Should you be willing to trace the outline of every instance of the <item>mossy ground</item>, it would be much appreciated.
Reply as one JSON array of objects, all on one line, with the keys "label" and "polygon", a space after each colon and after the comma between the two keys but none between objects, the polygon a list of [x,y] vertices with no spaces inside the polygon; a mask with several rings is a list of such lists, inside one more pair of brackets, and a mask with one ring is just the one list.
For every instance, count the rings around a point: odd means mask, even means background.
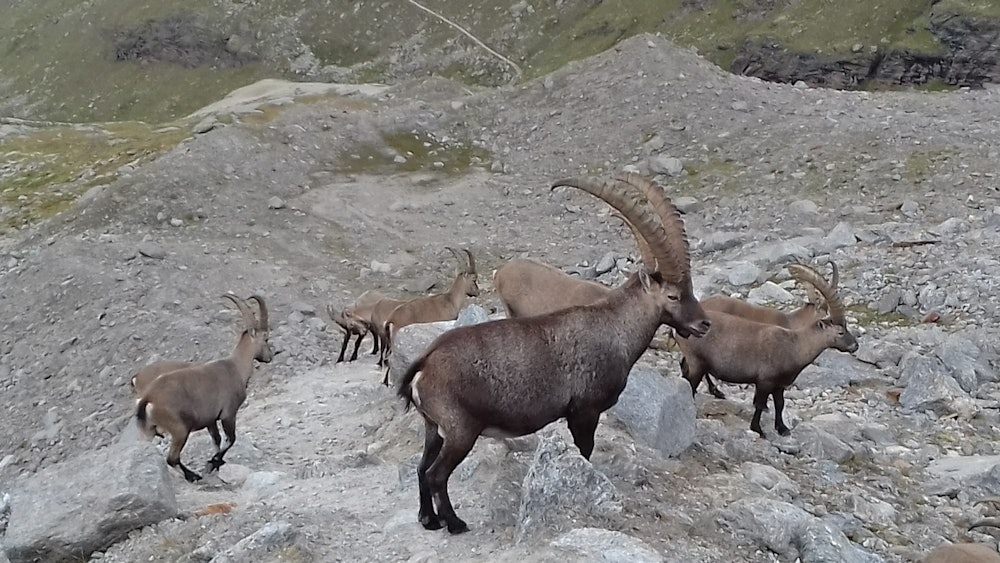
[{"label": "mossy ground", "polygon": [[0,154],[6,164],[0,176],[0,231],[23,226],[51,216],[67,208],[74,199],[88,189],[115,181],[122,166],[144,162],[175,146],[188,135],[188,129],[180,127],[155,128],[140,122],[122,122],[100,126],[55,126],[8,138],[0,143]]},{"label": "mossy ground", "polygon": [[382,135],[383,145],[364,144],[342,153],[339,158],[342,171],[346,173],[395,173],[404,172],[435,171],[451,174],[464,172],[471,167],[488,165],[490,158],[489,151],[462,143],[454,142],[443,142],[426,133],[418,132],[399,132]]}]

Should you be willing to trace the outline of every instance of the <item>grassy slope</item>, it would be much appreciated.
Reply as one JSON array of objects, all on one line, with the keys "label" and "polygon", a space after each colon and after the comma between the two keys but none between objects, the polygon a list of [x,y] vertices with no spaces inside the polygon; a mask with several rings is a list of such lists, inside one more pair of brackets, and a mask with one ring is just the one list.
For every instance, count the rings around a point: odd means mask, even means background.
[{"label": "grassy slope", "polygon": [[[211,0],[189,0],[182,4],[144,0],[92,0],[83,4],[69,0],[18,1],[5,8],[0,24],[0,94],[18,104],[0,104],[0,114],[79,122],[139,119],[156,122],[181,116],[261,77],[287,74],[287,60],[301,41],[325,65],[349,66],[369,62],[356,77],[378,80],[393,49],[417,34],[424,49],[452,45],[477,49],[453,29],[404,1],[360,0],[346,4],[333,0],[278,0],[274,2],[232,4],[234,11],[225,14]],[[790,49],[828,53],[847,52],[856,45],[934,53],[941,47],[927,30],[932,0],[883,0],[874,6],[866,0],[786,0],[769,12],[756,7],[757,0],[702,0],[697,7],[686,6],[683,0],[563,0],[532,0],[530,9],[512,10],[514,2],[483,5],[451,0],[424,0],[424,4],[452,19],[524,67],[528,78],[540,76],[570,61],[603,51],[624,37],[644,32],[660,32],[694,48],[727,69],[741,41],[758,36],[778,41]],[[115,30],[183,11],[193,12],[221,30],[237,29],[252,40],[265,61],[237,69],[185,68],[167,64],[144,65],[112,61],[112,35]],[[1000,8],[983,0],[942,0],[933,9],[991,17],[1000,17]],[[467,77],[467,69],[455,68],[451,75]]]}]

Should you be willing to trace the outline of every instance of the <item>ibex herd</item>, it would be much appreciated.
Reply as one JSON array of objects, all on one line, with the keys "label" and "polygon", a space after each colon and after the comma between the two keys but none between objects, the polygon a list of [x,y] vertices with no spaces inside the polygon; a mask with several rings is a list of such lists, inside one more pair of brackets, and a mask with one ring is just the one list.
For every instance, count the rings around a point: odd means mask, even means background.
[{"label": "ibex herd", "polygon": [[[396,392],[424,418],[424,449],[417,468],[420,523],[427,529],[447,528],[453,534],[469,528],[456,514],[448,493],[448,480],[481,435],[511,438],[532,433],[564,417],[578,449],[586,459],[592,454],[600,415],[616,403],[634,363],[645,352],[660,325],[670,327],[682,355],[680,371],[694,393],[703,377],[755,385],[751,430],[765,437],[759,421],[769,396],[774,400],[774,428],[783,435],[790,431],[783,421],[784,391],[804,368],[827,348],[853,353],[859,345],[847,326],[844,306],[838,294],[839,272],[834,262],[830,281],[803,263],[787,266],[792,278],[807,289],[808,303],[791,312],[753,305],[732,297],[717,295],[698,300],[693,291],[688,243],[681,215],[659,185],[639,175],[625,174],[607,181],[576,177],[555,182],[551,188],[566,186],[591,194],[614,208],[630,229],[642,259],[641,268],[616,288],[573,277],[554,267],[528,259],[514,259],[496,269],[492,281],[508,317],[445,332],[407,369]],[[254,359],[268,363],[273,355],[268,339],[267,307],[259,295],[249,297],[260,309],[257,315],[245,300],[226,294],[243,315],[245,327],[230,358],[204,363],[165,361],[142,368],[130,381],[139,398],[134,416],[144,435],[171,435],[168,465],[178,468],[189,482],[202,478],[179,461],[189,433],[206,428],[217,446],[207,470],[218,470],[235,439],[235,415],[245,399]],[[455,319],[470,297],[479,296],[476,263],[471,251],[445,247],[460,263],[448,292],[406,300],[394,299],[375,291],[364,292],[346,309],[326,308],[330,319],[345,332],[337,362],[356,360],[364,336],[372,335],[372,353],[383,366],[400,329],[408,325]],[[932,554],[926,561],[992,561],[973,547],[957,545]],[[221,421],[228,443],[223,447],[217,423]],[[352,336],[357,337],[350,358],[344,359]],[[723,397],[709,378],[711,393]]]}]

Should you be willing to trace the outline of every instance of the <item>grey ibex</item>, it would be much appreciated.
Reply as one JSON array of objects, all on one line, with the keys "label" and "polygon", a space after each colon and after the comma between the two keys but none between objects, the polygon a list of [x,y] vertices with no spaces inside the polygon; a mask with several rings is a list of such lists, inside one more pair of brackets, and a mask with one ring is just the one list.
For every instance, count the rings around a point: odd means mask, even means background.
[{"label": "grey ibex", "polygon": [[[222,296],[233,302],[242,314],[245,327],[233,352],[228,358],[181,368],[164,374],[152,381],[142,392],[136,408],[136,422],[142,434],[148,438],[166,433],[172,437],[167,459],[168,465],[180,469],[187,480],[192,482],[202,478],[181,463],[180,456],[190,433],[204,428],[209,432],[216,447],[216,453],[209,461],[209,471],[215,471],[224,464],[224,456],[235,442],[236,414],[246,397],[247,386],[254,370],[254,359],[266,363],[272,361],[273,353],[269,343],[268,312],[264,299],[256,294],[249,298],[257,303],[260,312],[256,317],[246,302],[230,294]],[[222,447],[218,424],[220,420],[227,439],[226,447]]]},{"label": "grey ibex", "polygon": [[694,339],[678,334],[677,341],[683,355],[681,366],[682,375],[688,380],[694,393],[702,378],[709,372],[721,381],[755,385],[754,405],[755,411],[749,428],[764,437],[759,420],[769,397],[773,397],[775,430],[786,436],[790,431],[783,422],[784,390],[794,382],[800,372],[828,347],[851,353],[859,347],[857,341],[848,329],[843,305],[839,297],[815,271],[810,268],[794,264],[789,266],[792,275],[801,282],[813,285],[823,296],[829,308],[829,316],[802,328],[790,329],[770,324],[761,323],[725,313],[705,311],[714,328],[706,337]]},{"label": "grey ibex", "polygon": [[454,329],[443,334],[409,367],[400,382],[398,394],[419,411],[425,422],[425,447],[417,470],[420,500],[419,521],[428,530],[446,526],[451,534],[467,531],[467,525],[455,513],[448,494],[448,479],[481,435],[511,437],[533,433],[559,418],[565,418],[581,455],[589,459],[594,447],[595,433],[601,413],[615,404],[626,384],[629,371],[648,346],[658,326],[667,324],[686,337],[704,336],[711,326],[692,292],[687,239],[680,215],[664,195],[659,203],[645,197],[635,185],[646,180],[626,174],[607,183],[585,178],[561,180],[552,186],[572,186],[600,198],[628,217],[638,232],[646,266],[598,302],[537,316],[500,320]]},{"label": "grey ibex", "polygon": [[[445,247],[453,254],[460,264],[452,284],[448,291],[444,293],[411,299],[396,307],[390,314],[385,322],[384,332],[388,337],[388,347],[391,354],[391,346],[397,331],[410,324],[455,320],[469,297],[479,296],[478,276],[474,257],[469,250],[463,248],[467,261],[453,248]],[[388,385],[388,372],[383,384]]]},{"label": "grey ibex", "polygon": [[[812,284],[804,284],[809,302],[790,312],[786,312],[775,308],[751,304],[745,301],[728,296],[720,295],[709,296],[699,301],[705,310],[731,314],[753,321],[793,329],[806,327],[829,315],[828,306],[821,293]],[[839,282],[839,275],[836,263],[831,260],[832,276],[828,284],[831,291],[836,292]],[[720,399],[724,399],[725,395],[717,388],[707,373],[705,379],[711,394]],[[822,275],[814,270],[816,276],[822,279]],[[798,268],[809,267],[804,265],[797,265]]]}]

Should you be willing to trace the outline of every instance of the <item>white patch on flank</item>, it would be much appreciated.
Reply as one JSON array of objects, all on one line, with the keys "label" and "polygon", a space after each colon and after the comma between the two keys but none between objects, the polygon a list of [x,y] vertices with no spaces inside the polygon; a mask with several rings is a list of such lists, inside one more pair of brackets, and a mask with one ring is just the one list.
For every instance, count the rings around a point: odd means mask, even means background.
[{"label": "white patch on flank", "polygon": [[419,370],[415,375],[410,384],[411,390],[412,403],[418,407],[420,406],[420,401],[418,392],[417,388],[417,384],[421,377],[423,372]]}]

